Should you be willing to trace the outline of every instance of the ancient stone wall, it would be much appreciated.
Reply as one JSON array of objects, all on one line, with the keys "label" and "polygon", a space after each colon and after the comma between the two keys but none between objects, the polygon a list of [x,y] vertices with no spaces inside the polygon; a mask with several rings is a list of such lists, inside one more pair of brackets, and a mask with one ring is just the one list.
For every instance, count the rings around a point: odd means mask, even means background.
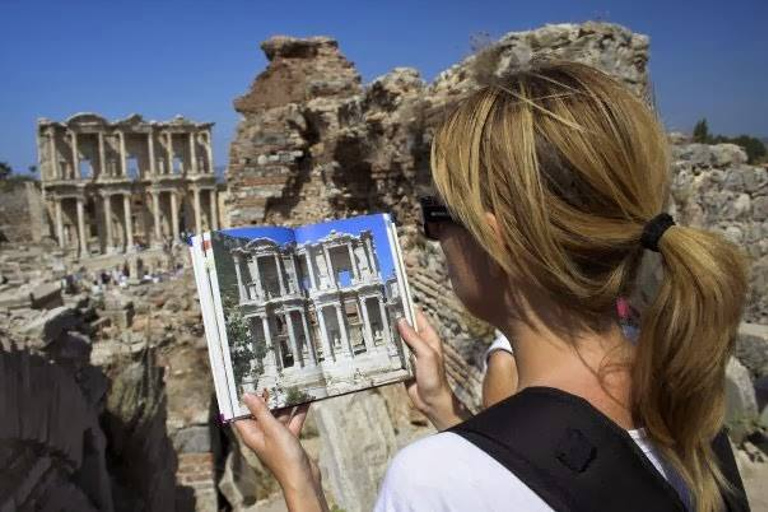
[{"label": "ancient stone wall", "polygon": [[672,192],[676,219],[682,224],[718,231],[745,250],[751,259],[750,291],[744,317],[744,321],[768,325],[768,297],[765,292],[768,287],[768,167],[748,165],[744,149],[732,144],[707,145],[690,143],[673,145],[673,181]]},{"label": "ancient stone wall", "polygon": [[44,236],[48,235],[44,215],[41,191],[38,183],[33,181],[20,182],[6,181],[0,183],[0,243],[39,242]]}]

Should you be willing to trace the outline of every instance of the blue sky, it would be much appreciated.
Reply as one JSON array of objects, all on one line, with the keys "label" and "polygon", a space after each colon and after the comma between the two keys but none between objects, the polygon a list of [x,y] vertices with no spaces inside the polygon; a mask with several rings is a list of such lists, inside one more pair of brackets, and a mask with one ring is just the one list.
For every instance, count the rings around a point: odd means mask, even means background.
[{"label": "blue sky", "polygon": [[762,0],[708,1],[591,1],[587,0],[465,1],[370,1],[366,0],[273,2],[229,0],[224,1],[136,0],[125,2],[98,0],[0,0],[0,72],[0,161],[8,161],[18,171],[36,163],[35,123],[38,116],[63,119],[78,111],[94,111],[113,119],[137,112],[149,119],[168,119],[179,113],[197,121],[214,121],[214,158],[220,167],[226,164],[229,144],[238,119],[231,100],[246,92],[255,75],[267,65],[258,43],[274,34],[334,36],[367,82],[397,66],[415,66],[427,80],[470,53],[469,36],[485,31],[495,38],[509,31],[534,28],[549,22],[578,22],[596,18],[621,24],[651,37],[651,74],[661,112],[669,128],[690,131],[695,120],[706,115],[712,132],[734,135],[744,132],[768,137],[768,1]]},{"label": "blue sky", "polygon": [[[387,238],[386,223],[382,214],[374,214],[304,226],[296,233],[295,242],[300,243],[320,239],[328,235],[333,230],[358,236],[362,230],[368,230],[372,232],[374,245],[382,277],[387,280],[394,272],[394,265]],[[245,228],[228,229],[221,231],[230,236],[245,238],[269,238],[281,245],[294,240],[294,230],[278,227]]]}]

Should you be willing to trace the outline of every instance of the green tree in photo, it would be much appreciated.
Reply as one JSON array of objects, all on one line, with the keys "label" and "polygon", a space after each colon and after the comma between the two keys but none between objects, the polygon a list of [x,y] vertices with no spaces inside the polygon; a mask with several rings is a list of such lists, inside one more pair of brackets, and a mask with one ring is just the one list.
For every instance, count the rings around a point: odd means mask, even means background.
[{"label": "green tree in photo", "polygon": [[242,316],[238,306],[225,298],[224,311],[225,309],[225,322],[227,337],[229,344],[235,382],[237,389],[241,391],[242,383],[245,377],[249,375],[255,355],[252,346],[250,329],[247,320]]},{"label": "green tree in photo", "polygon": [[307,393],[298,389],[297,387],[291,387],[287,389],[285,401],[285,406],[303,403],[310,401],[313,397]]}]

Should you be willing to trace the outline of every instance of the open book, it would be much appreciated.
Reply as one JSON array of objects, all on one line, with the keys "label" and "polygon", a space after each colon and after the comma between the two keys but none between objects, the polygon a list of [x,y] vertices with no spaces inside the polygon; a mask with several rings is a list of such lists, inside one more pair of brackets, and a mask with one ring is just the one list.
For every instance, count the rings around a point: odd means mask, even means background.
[{"label": "open book", "polygon": [[250,414],[240,399],[245,392],[261,394],[265,388],[269,391],[269,408],[279,408],[400,381],[413,376],[409,353],[396,328],[396,321],[403,316],[413,325],[413,310],[395,227],[389,215],[380,213],[295,228],[273,227],[249,227],[226,229],[196,236],[191,239],[191,253],[221,418],[226,421]]}]

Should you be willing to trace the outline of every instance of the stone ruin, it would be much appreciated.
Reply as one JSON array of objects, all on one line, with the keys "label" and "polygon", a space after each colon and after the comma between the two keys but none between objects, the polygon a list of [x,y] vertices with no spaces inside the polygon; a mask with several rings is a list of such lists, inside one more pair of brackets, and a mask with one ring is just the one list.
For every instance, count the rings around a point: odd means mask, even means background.
[{"label": "stone ruin", "polygon": [[[89,260],[75,260],[45,241],[29,244],[34,231],[7,231],[13,220],[0,203],[0,230],[22,237],[28,245],[0,248],[0,417],[17,417],[18,421],[0,424],[0,483],[0,510],[110,510],[249,511],[285,510],[276,484],[230,429],[217,425],[206,352],[191,272],[159,262],[161,282],[137,282],[96,291],[70,284]],[[428,84],[413,69],[399,68],[365,85],[334,39],[274,37],[261,45],[270,63],[234,107],[243,116],[230,148],[226,204],[219,205],[220,224],[297,224],[382,210],[396,214],[414,300],[433,318],[446,342],[448,375],[459,396],[471,409],[480,407],[481,356],[492,331],[466,313],[451,291],[440,248],[418,234],[416,196],[429,186],[429,147],[433,129],[448,105],[492,76],[500,76],[537,58],[571,59],[597,66],[620,78],[641,95],[647,91],[648,38],[614,24],[548,25],[537,30],[506,34],[496,43],[446,70]],[[765,299],[768,168],[747,165],[742,149],[729,145],[696,145],[676,137],[672,141],[674,158],[673,211],[679,222],[721,230],[753,256],[750,299],[727,380],[730,422],[750,425],[737,433],[738,459],[755,510],[768,501],[759,491],[766,466],[754,425],[768,423],[768,304]],[[388,461],[399,448],[434,431],[411,406],[402,386],[395,385],[315,403],[302,436],[311,458],[318,461],[331,502],[347,512],[370,510]],[[70,225],[62,239],[68,252],[80,247],[104,250],[106,228],[91,227],[85,245],[80,239],[76,209],[102,208],[96,217],[104,218],[104,201],[87,194],[114,179],[97,177],[62,186],[62,223]],[[72,135],[55,143],[62,160],[88,158],[98,167],[99,130],[73,140],[91,140],[89,148],[70,158]],[[140,156],[138,167],[151,170],[131,185],[140,192],[168,182]],[[174,235],[165,204],[160,239]],[[124,231],[125,219],[114,214],[113,236]],[[133,238],[152,241],[155,222]],[[120,136],[112,136],[110,155],[120,155]],[[43,384],[34,389],[17,384],[30,376]],[[651,284],[658,267],[651,260],[645,269]],[[652,293],[651,285],[638,291],[640,303]],[[56,217],[55,203],[48,203],[48,216]],[[55,172],[66,172],[67,164],[59,160]],[[130,200],[131,212],[138,211],[139,198]],[[59,402],[69,406],[63,422]],[[185,138],[172,136],[173,148]],[[64,195],[79,188],[85,195]],[[41,171],[54,173],[54,163]],[[8,404],[39,404],[35,408]],[[156,146],[168,143],[159,135]]]},{"label": "stone ruin", "polygon": [[180,243],[184,234],[219,228],[218,188],[214,171],[211,143],[211,129],[214,123],[194,123],[179,116],[168,122],[147,122],[138,114],[112,123],[93,113],[80,113],[61,123],[42,118],[38,122],[38,147],[42,189],[47,217],[51,219],[52,231],[61,248],[72,250],[84,257],[97,253],[129,252],[138,246],[162,246],[165,242]]}]

